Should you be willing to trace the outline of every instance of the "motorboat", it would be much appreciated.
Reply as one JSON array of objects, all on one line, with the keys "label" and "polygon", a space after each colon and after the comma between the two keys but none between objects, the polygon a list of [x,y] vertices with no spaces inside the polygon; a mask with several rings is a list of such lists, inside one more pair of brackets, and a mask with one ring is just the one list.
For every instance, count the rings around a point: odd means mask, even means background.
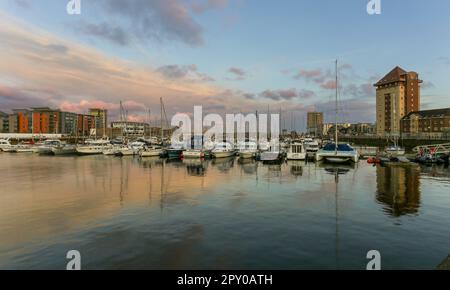
[{"label": "motorboat", "polygon": [[311,155],[314,156],[320,148],[319,143],[315,140],[311,138],[305,138],[303,142],[304,148],[307,154],[307,155]]},{"label": "motorboat", "polygon": [[405,149],[400,147],[396,145],[388,147],[385,150],[386,153],[391,156],[400,156],[405,155]]},{"label": "motorboat", "polygon": [[34,152],[41,155],[46,155],[53,154],[52,149],[53,147],[62,146],[62,142],[60,140],[56,139],[48,139],[50,140],[45,140],[42,145],[36,146]]},{"label": "motorboat", "polygon": [[124,146],[117,149],[115,155],[118,156],[131,156],[135,155],[136,150],[133,147],[129,146]]},{"label": "motorboat", "polygon": [[184,143],[182,142],[174,142],[166,151],[169,159],[180,159],[185,148],[186,147]]},{"label": "motorboat", "polygon": [[52,147],[51,150],[53,155],[69,155],[76,154],[77,152],[76,147],[75,145],[61,144],[60,145]]},{"label": "motorboat", "polygon": [[221,143],[217,143],[215,147],[212,151],[212,154],[214,158],[223,158],[235,156],[236,151],[235,151],[234,147],[231,143],[227,142],[219,142]]},{"label": "motorboat", "polygon": [[358,151],[348,144],[338,144],[336,149],[336,143],[328,143],[321,149],[316,153],[316,161],[326,161],[332,163],[343,163],[352,162],[357,163],[359,160],[359,155]]},{"label": "motorboat", "polygon": [[146,145],[146,143],[142,141],[136,141],[129,144],[128,143],[129,148],[131,148],[132,149],[134,153],[133,154],[139,155],[140,151],[144,150],[144,148]]},{"label": "motorboat", "polygon": [[305,148],[303,144],[299,142],[293,142],[289,147],[287,154],[287,159],[290,160],[305,160],[306,158],[306,153]]},{"label": "motorboat", "polygon": [[269,151],[271,146],[270,147],[270,142],[269,142],[266,140],[261,140],[260,142],[259,140],[258,148],[260,152]]},{"label": "motorboat", "polygon": [[255,158],[258,152],[258,146],[256,142],[250,141],[248,142],[243,142],[239,148],[238,147],[238,152],[241,159],[244,159]]},{"label": "motorboat", "polygon": [[158,157],[163,153],[163,149],[160,147],[153,146],[151,147],[145,147],[142,151],[141,149],[140,154],[139,152],[140,157]]},{"label": "motorboat", "polygon": [[104,151],[112,148],[112,145],[108,139],[100,139],[98,140],[87,140],[85,145],[78,145],[76,148],[77,153],[81,155],[90,155],[103,154]]},{"label": "motorboat", "polygon": [[4,151],[4,149],[6,149],[12,146],[9,140],[10,139],[0,139],[0,151]]},{"label": "motorboat", "polygon": [[185,159],[192,159],[203,158],[207,158],[211,156],[211,150],[203,149],[191,149],[183,151],[182,156]]},{"label": "motorboat", "polygon": [[260,161],[262,161],[266,163],[272,163],[279,162],[283,161],[283,154],[280,149],[279,146],[280,145],[271,145],[268,151],[265,151],[261,152],[260,157]]}]

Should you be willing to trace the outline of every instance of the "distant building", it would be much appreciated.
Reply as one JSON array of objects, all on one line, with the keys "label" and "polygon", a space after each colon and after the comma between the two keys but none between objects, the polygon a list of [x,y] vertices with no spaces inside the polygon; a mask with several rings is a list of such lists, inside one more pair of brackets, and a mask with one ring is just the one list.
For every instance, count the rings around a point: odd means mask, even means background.
[{"label": "distant building", "polygon": [[420,110],[420,85],[422,82],[416,72],[408,72],[397,66],[390,72],[374,85],[376,88],[376,108],[377,130],[377,135],[382,137],[400,133],[400,120],[409,113],[411,112]]},{"label": "distant building", "polygon": [[106,135],[106,130],[108,122],[108,112],[106,109],[94,108],[90,108],[88,114],[95,117],[95,124],[96,134],[97,136],[101,136]]},{"label": "distant building", "polygon": [[324,116],[322,112],[308,112],[307,115],[307,133],[315,136],[319,136],[322,135],[322,130],[324,122]]},{"label": "distant building", "polygon": [[[32,113],[30,110],[26,109],[15,109],[14,108],[13,113],[10,117],[9,122],[10,126],[10,132],[12,133],[33,133],[32,130]],[[12,129],[14,131],[12,132],[11,131]]]},{"label": "distant building", "polygon": [[58,110],[51,109],[47,107],[41,107],[37,108],[32,108],[32,129],[31,133],[38,134],[46,134],[50,133],[52,134],[56,134],[60,133],[60,111]]},{"label": "distant building", "polygon": [[[335,123],[327,123],[322,125],[322,135],[325,136],[333,135],[335,132]],[[352,127],[352,124],[350,123],[338,123],[338,125],[339,131],[344,130],[345,132]]]},{"label": "distant building", "polygon": [[87,115],[78,115],[77,120],[77,136],[95,136],[96,134],[96,130],[95,123],[96,125],[96,120],[95,116]]},{"label": "distant building", "polygon": [[356,135],[374,135],[376,132],[376,125],[375,125],[371,123],[357,123],[351,125],[351,134]]},{"label": "distant building", "polygon": [[0,133],[9,133],[9,115],[5,113],[0,111]]},{"label": "distant building", "polygon": [[445,109],[437,109],[431,110],[417,111],[411,112],[404,117],[401,121],[401,130],[402,136],[407,137],[433,139],[450,138],[450,107]]},{"label": "distant building", "polygon": [[114,129],[118,128],[122,130],[122,133],[124,137],[133,138],[149,136],[150,134],[150,125],[147,123],[138,122],[122,121],[116,121],[111,123],[111,128]]}]

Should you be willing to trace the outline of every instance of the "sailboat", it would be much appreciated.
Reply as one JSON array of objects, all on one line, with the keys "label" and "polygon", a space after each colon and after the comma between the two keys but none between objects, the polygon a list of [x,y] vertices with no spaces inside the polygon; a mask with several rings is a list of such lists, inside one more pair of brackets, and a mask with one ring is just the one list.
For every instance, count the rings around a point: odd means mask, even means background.
[{"label": "sailboat", "polygon": [[336,83],[335,120],[335,141],[327,144],[321,149],[316,153],[316,161],[326,161],[332,163],[343,163],[352,162],[357,163],[359,160],[359,155],[358,151],[348,144],[339,144],[338,139],[338,63],[337,59],[335,63],[336,75]]},{"label": "sailboat", "polygon": [[[150,146],[144,146],[144,149],[140,151],[139,155],[141,156],[139,157],[158,157],[163,153],[163,149],[161,147],[152,145],[152,139],[151,124],[150,109],[148,114],[149,114],[150,134],[150,139],[149,137],[150,142]],[[160,99],[161,103],[161,141],[163,138],[163,129],[162,122],[163,118],[162,109],[162,98]],[[162,140],[161,143],[162,145]]]}]

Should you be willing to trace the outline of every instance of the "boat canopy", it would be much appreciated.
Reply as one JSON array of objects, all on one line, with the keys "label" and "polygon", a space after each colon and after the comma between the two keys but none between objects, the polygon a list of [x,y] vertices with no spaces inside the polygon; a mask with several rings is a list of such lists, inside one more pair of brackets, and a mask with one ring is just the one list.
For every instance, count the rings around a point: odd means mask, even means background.
[{"label": "boat canopy", "polygon": [[[354,150],[350,145],[346,144],[338,144],[338,146],[337,151],[341,151],[348,152],[354,151]],[[326,151],[334,151],[336,150],[336,146],[335,143],[328,143],[328,144],[324,146],[323,150]]]}]

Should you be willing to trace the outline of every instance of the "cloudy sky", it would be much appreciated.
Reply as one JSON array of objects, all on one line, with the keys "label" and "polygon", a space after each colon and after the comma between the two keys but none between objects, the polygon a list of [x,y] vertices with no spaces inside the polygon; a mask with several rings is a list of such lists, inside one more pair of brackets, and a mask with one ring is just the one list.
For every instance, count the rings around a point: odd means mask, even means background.
[{"label": "cloudy sky", "polygon": [[282,111],[282,124],[285,129],[304,129],[306,111],[317,110],[324,111],[329,122],[334,119],[334,59],[339,58],[341,120],[354,122],[365,121],[373,122],[375,118],[375,92],[372,84],[397,65],[407,70],[417,71],[424,82],[422,93],[423,109],[450,107],[450,4],[447,0],[422,1],[418,0],[402,1],[382,0],[382,16],[369,16],[366,12],[367,0],[281,0],[81,0],[81,15],[67,15],[65,0],[1,0],[0,8],[0,110],[7,112],[16,107],[49,106],[69,111],[86,112],[89,107],[103,107],[110,110],[112,120],[118,116],[119,100],[124,102],[130,120],[146,120],[150,108],[154,122],[159,116],[159,97],[163,98],[169,115],[179,112],[191,113],[194,105],[203,105],[206,112],[229,113],[264,111]]}]

